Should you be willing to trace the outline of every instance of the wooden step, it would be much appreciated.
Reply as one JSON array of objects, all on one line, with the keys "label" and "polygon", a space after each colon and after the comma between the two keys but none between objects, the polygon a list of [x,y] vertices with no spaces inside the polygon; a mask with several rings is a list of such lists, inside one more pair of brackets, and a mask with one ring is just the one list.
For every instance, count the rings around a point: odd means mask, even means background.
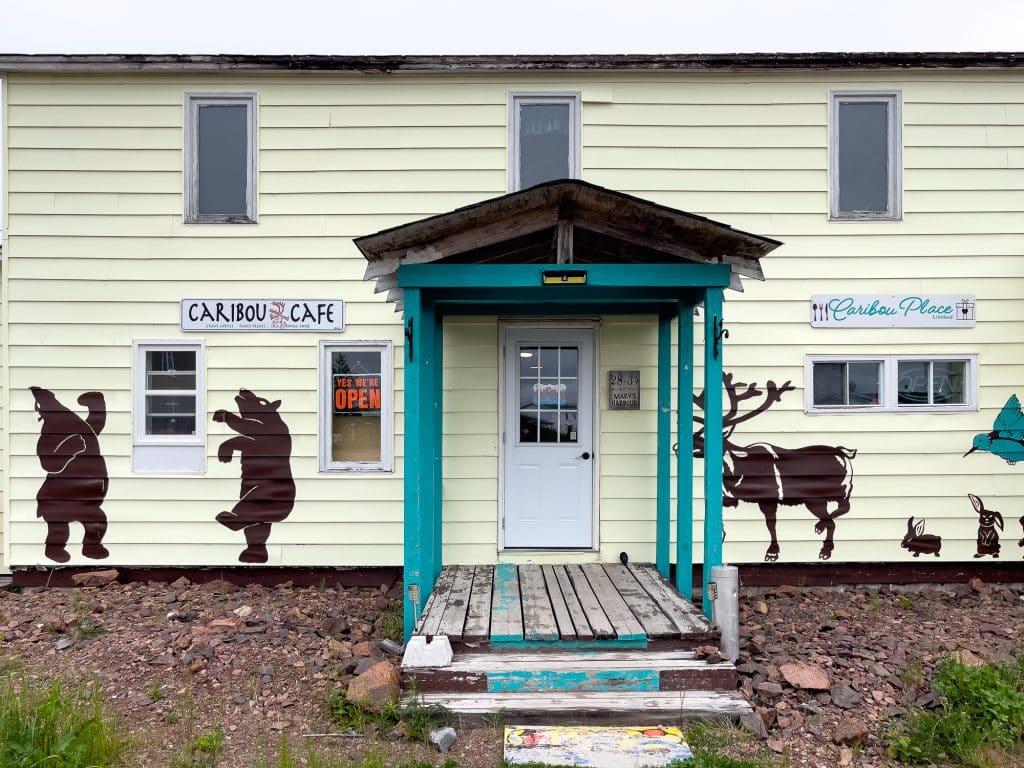
[{"label": "wooden step", "polygon": [[448,667],[403,668],[403,687],[421,692],[466,694],[604,692],[735,691],[737,684],[737,673],[732,663],[709,663],[696,659],[690,651],[615,651],[586,653],[564,651],[539,653],[459,653]]},{"label": "wooden step", "polygon": [[558,724],[566,725],[629,719],[638,723],[667,725],[690,719],[738,718],[753,711],[749,703],[739,692],[682,691],[653,693],[652,692],[601,692],[529,694],[419,693],[415,697],[424,705],[441,705],[472,722],[500,712],[507,722]]}]

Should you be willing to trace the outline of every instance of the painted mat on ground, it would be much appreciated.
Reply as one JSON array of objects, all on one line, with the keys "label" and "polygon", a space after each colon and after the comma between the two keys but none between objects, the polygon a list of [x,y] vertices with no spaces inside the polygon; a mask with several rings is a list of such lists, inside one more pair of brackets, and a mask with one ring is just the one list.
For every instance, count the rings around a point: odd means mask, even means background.
[{"label": "painted mat on ground", "polygon": [[669,765],[672,761],[689,759],[693,755],[679,728],[672,727],[578,727],[556,726],[510,726],[505,728],[504,745],[504,758],[510,764],[541,763],[566,766],[587,766],[591,768],[652,768]]}]

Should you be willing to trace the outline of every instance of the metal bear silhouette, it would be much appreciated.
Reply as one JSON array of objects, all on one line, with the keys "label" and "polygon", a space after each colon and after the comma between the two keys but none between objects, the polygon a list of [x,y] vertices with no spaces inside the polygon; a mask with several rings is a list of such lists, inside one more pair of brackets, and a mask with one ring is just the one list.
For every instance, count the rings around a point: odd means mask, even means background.
[{"label": "metal bear silhouette", "polygon": [[1003,459],[1012,466],[1017,462],[1024,460],[1024,415],[1017,395],[1011,395],[995,419],[992,432],[975,434],[972,447],[963,455],[966,456],[976,451],[988,451]]},{"label": "metal bear silhouette", "polygon": [[[735,507],[742,501],[756,503],[764,516],[771,541],[765,555],[765,561],[778,561],[780,551],[776,531],[778,505],[804,505],[818,520],[814,528],[816,533],[826,533],[818,557],[823,560],[829,559],[834,549],[835,519],[849,512],[853,480],[852,460],[858,451],[840,446],[813,445],[796,448],[786,448],[767,443],[738,445],[730,441],[736,426],[759,415],[781,400],[784,393],[795,389],[789,381],[780,386],[769,380],[764,394],[754,384],[734,383],[731,372],[723,375],[725,391],[729,399],[728,411],[723,417],[723,506]],[[694,457],[704,457],[704,426],[694,433]],[[753,409],[740,416],[740,402],[763,395],[766,399]],[[692,398],[699,409],[704,410],[704,391]],[[834,501],[837,509],[830,513],[827,506]],[[704,418],[695,416],[695,421],[703,426]]]},{"label": "metal bear silhouette", "polygon": [[51,391],[40,387],[30,387],[35,403],[34,407],[42,424],[35,452],[47,475],[37,494],[37,515],[47,523],[48,529],[44,547],[45,557],[63,564],[71,558],[66,548],[70,533],[70,522],[82,523],[84,530],[82,555],[92,559],[108,558],[109,552],[101,543],[107,529],[107,519],[101,506],[108,490],[109,479],[105,462],[99,446],[98,436],[104,427],[107,413],[103,393],[85,391],[76,401],[89,410],[85,420],[59,402]]},{"label": "metal bear silhouette", "polygon": [[244,563],[265,563],[268,559],[266,544],[271,531],[271,524],[286,519],[293,508],[296,490],[290,467],[291,439],[288,428],[278,413],[281,400],[271,402],[243,388],[235,398],[239,415],[219,408],[213,415],[214,422],[222,422],[239,434],[222,442],[218,450],[219,462],[230,463],[236,450],[240,455],[241,481],[239,500],[232,510],[219,512],[215,520],[231,530],[244,530],[247,545],[238,558]]}]

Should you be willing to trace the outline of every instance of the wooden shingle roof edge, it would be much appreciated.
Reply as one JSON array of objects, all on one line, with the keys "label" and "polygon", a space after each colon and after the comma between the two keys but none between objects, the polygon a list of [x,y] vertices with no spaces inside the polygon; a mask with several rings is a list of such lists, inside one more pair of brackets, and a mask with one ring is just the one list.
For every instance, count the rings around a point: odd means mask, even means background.
[{"label": "wooden shingle roof edge", "polygon": [[397,284],[397,270],[401,264],[428,263],[464,255],[476,249],[491,247],[525,234],[557,227],[562,220],[604,236],[624,240],[684,262],[729,264],[733,274],[731,287],[742,291],[741,276],[764,280],[760,258],[782,245],[780,241],[740,230],[717,221],[577,179],[562,179],[534,186],[356,238],[353,242],[368,261],[364,279],[376,281],[375,292],[388,292],[388,301],[401,301],[402,293]]},{"label": "wooden shingle roof edge", "polygon": [[499,72],[503,71],[660,70],[702,71],[727,70],[858,70],[899,69],[1014,69],[1024,67],[1024,51],[995,52],[871,52],[611,54],[505,55],[270,55],[248,54],[0,54],[0,72],[124,72],[128,71],[173,72],[271,71],[390,73],[395,72]]}]

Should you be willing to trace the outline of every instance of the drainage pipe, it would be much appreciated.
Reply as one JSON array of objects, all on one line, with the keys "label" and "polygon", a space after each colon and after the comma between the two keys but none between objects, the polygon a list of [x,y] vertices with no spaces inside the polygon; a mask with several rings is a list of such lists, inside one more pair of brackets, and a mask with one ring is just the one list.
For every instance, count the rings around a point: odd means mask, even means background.
[{"label": "drainage pipe", "polygon": [[733,662],[737,661],[739,648],[738,627],[738,567],[724,565],[722,566],[713,566],[711,570],[711,583],[709,587],[709,593],[712,599],[712,620],[721,633],[721,649]]}]

